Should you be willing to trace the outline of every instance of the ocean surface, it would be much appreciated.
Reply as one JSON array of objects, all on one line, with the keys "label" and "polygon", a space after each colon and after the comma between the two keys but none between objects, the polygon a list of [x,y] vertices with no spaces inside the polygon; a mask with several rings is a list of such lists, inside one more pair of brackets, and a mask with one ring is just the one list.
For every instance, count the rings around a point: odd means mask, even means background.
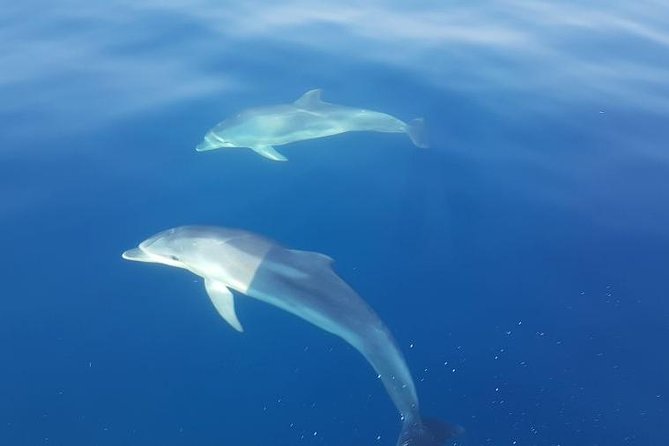
[{"label": "ocean surface", "polygon": [[[246,331],[239,335],[216,314],[197,276],[169,267],[123,261],[120,254],[158,231],[179,225],[202,224],[241,228],[267,236],[290,248],[323,252],[334,258],[336,271],[375,309],[394,334],[415,379],[424,413],[461,424],[467,431],[455,444],[478,446],[664,446],[669,442],[669,5],[664,0],[610,1],[315,1],[111,0],[106,2],[25,0],[0,6],[0,278],[0,446],[175,446],[394,446],[400,429],[399,416],[372,369],[351,346],[295,317],[253,299],[238,298],[237,311]],[[321,88],[326,101],[386,112],[405,120],[424,116],[431,147],[418,150],[405,135],[357,132],[282,146],[289,162],[273,162],[245,149],[194,152],[206,131],[221,120],[249,107],[291,102],[313,88]]]}]

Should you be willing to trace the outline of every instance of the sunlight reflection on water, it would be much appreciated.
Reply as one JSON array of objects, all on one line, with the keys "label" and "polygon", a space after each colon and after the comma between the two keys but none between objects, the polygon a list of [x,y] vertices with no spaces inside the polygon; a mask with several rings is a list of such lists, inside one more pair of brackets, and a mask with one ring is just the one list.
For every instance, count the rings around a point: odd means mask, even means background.
[{"label": "sunlight reflection on water", "polygon": [[[261,54],[278,51],[285,56],[265,61],[261,66],[269,79],[290,69],[301,71],[334,58],[352,66],[378,65],[408,73],[431,88],[467,93],[473,101],[502,110],[509,107],[505,94],[514,94],[514,109],[549,112],[576,103],[631,107],[657,113],[669,112],[669,32],[667,28],[669,5],[647,0],[628,5],[590,4],[586,7],[573,2],[526,2],[513,0],[466,3],[425,1],[409,6],[394,1],[374,1],[361,4],[351,1],[226,2],[199,0],[161,2],[150,0],[135,2],[122,0],[95,4],[74,0],[53,5],[34,1],[16,3],[0,12],[0,65],[12,68],[0,71],[1,116],[30,116],[58,132],[72,131],[145,110],[199,98],[259,88],[248,80],[249,73],[260,68],[248,62],[251,49]],[[33,130],[19,119],[10,134],[29,135]],[[309,87],[320,86],[318,69],[308,71]],[[293,67],[286,67],[299,51],[308,51]],[[363,84],[369,81],[360,77],[355,81]]]}]

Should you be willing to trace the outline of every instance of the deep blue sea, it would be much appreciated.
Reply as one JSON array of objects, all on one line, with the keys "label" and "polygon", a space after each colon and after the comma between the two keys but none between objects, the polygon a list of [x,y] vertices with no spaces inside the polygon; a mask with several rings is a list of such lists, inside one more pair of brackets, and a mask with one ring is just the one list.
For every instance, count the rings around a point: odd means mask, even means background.
[{"label": "deep blue sea", "polygon": [[[666,1],[605,2],[494,0],[487,1],[219,0],[24,0],[0,5],[0,243],[2,259],[0,310],[0,446],[229,446],[395,446],[400,428],[399,416],[372,369],[359,353],[338,338],[255,299],[237,298],[237,312],[246,332],[237,334],[215,312],[198,277],[173,267],[125,262],[120,253],[163,229],[186,224],[215,225],[253,230],[290,248],[322,252],[334,258],[336,271],[374,308],[394,334],[414,377],[424,413],[461,424],[467,431],[455,444],[473,446],[663,446],[669,444],[669,9]],[[356,132],[281,146],[289,162],[273,162],[245,149],[194,152],[208,128],[246,108],[291,102],[313,88],[321,88],[326,101],[381,111],[405,120],[424,116],[431,147],[419,150],[402,134]]]}]

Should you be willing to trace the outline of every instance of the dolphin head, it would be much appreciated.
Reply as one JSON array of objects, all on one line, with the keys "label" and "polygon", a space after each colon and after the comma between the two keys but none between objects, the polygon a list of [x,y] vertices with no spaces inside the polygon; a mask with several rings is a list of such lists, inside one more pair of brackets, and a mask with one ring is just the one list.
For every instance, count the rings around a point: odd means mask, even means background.
[{"label": "dolphin head", "polygon": [[179,228],[174,228],[159,233],[151,237],[140,243],[138,247],[126,251],[121,255],[125,259],[135,261],[164,264],[170,266],[188,269],[185,262],[187,259],[184,253],[187,246],[187,242],[180,234]]},{"label": "dolphin head", "polygon": [[206,134],[203,141],[196,148],[196,152],[212,150],[222,148],[230,148],[247,147],[244,143],[245,135],[248,130],[248,125],[246,114],[241,113],[219,123]]},{"label": "dolphin head", "polygon": [[225,138],[227,137],[223,134],[216,133],[212,131],[205,135],[204,140],[196,147],[196,151],[200,152],[218,149],[223,148],[231,148],[240,147],[233,142],[230,138]]},{"label": "dolphin head", "polygon": [[163,231],[141,242],[138,247],[123,252],[122,257],[127,260],[142,262],[155,263],[171,266],[188,270],[203,277],[217,272],[221,265],[219,260],[220,248],[232,239],[243,237],[248,234],[244,231],[203,226],[182,226]]}]

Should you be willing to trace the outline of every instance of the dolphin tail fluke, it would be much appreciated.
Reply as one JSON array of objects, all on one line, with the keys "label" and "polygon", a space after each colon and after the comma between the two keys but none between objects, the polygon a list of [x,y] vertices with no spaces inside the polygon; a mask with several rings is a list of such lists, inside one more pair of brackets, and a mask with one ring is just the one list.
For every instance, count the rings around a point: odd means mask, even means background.
[{"label": "dolphin tail fluke", "polygon": [[441,446],[463,433],[464,429],[462,427],[434,419],[426,418],[417,423],[407,423],[404,425],[396,446]]},{"label": "dolphin tail fluke", "polygon": [[426,134],[425,123],[423,118],[417,118],[410,121],[407,125],[406,132],[414,145],[420,148],[425,148],[429,147]]}]

